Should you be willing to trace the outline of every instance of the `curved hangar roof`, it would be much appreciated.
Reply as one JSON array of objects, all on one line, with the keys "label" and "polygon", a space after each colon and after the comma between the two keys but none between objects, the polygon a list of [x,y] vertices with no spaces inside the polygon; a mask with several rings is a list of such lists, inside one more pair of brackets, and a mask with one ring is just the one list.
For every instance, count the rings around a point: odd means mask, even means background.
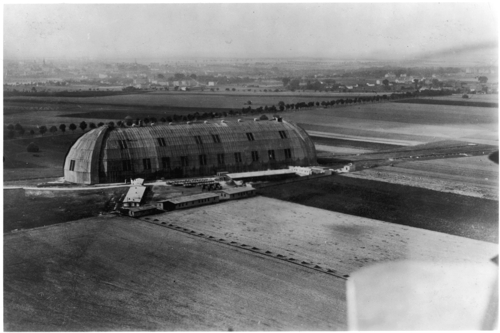
[{"label": "curved hangar roof", "polygon": [[223,121],[220,122],[146,126],[140,127],[112,128],[103,126],[90,131],[80,137],[70,149],[65,158],[64,171],[64,179],[69,182],[88,184],[112,182],[123,182],[127,179],[139,177],[149,179],[160,177],[171,178],[212,175],[218,171],[239,172],[281,168],[290,165],[309,165],[317,162],[314,145],[306,132],[295,124],[283,121]]}]

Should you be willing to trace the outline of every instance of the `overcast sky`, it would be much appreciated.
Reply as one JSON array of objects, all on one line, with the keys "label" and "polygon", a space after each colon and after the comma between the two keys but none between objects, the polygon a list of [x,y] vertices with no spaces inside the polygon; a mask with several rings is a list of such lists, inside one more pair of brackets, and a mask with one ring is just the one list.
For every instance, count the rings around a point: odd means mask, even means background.
[{"label": "overcast sky", "polygon": [[71,57],[80,56],[118,58],[160,58],[172,56],[209,57],[318,57],[360,59],[389,57],[395,59],[419,55],[438,54],[442,52],[481,49],[491,52],[498,47],[498,24],[497,9],[491,3],[422,3],[412,4],[396,3],[380,4],[376,3],[260,4],[109,4],[105,5],[85,4],[4,5],[4,57]]}]

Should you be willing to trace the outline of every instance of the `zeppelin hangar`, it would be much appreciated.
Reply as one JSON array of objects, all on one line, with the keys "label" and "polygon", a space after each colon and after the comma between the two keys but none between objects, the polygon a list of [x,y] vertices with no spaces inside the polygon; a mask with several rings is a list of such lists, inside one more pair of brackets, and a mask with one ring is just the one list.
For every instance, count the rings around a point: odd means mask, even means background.
[{"label": "zeppelin hangar", "polygon": [[306,166],[317,163],[314,144],[305,131],[295,124],[280,119],[259,121],[228,121],[145,126],[123,127],[112,127],[105,125],[92,130],[81,136],[72,146],[65,157],[64,170],[65,181],[74,183],[87,184],[122,182],[130,178],[140,177],[146,179],[187,177],[213,175],[220,171],[237,172],[277,169],[292,165]]}]

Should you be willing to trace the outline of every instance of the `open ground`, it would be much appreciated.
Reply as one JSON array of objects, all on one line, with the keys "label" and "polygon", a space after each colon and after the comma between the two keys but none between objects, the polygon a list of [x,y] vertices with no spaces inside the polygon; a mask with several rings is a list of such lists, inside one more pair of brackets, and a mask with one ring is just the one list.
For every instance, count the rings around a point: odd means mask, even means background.
[{"label": "open ground", "polygon": [[[128,218],[95,218],[62,223],[98,214],[125,190],[116,190],[82,193],[56,199],[40,196],[27,196],[20,190],[5,195],[4,276],[5,327],[9,330],[279,330],[346,330],[345,280],[312,268],[330,269],[341,277],[371,263],[404,259],[479,263],[486,262],[498,252],[498,167],[483,155],[430,161],[408,161],[344,175],[261,188],[262,197],[152,216],[139,222]],[[280,113],[284,118],[298,123],[312,134],[320,157],[348,160],[391,148],[411,149],[418,144],[450,140],[498,147],[498,108],[391,103],[370,103]],[[253,105],[274,104],[289,97],[285,95],[255,96],[248,95],[170,94],[157,93],[130,97],[116,96],[87,99],[81,104],[77,99],[60,100],[49,103],[23,103],[9,98],[3,122],[33,126],[121,120],[128,115],[148,117],[162,111],[181,114],[206,111],[211,108],[239,108],[250,99]],[[75,133],[36,136],[4,141],[4,184],[26,186],[61,177],[64,156],[71,145],[82,132],[79,128]],[[296,95],[292,102],[331,100],[338,97]],[[26,146],[31,140],[40,146],[41,153],[26,153]],[[172,230],[173,224],[191,230],[194,234]],[[225,245],[209,238],[224,239]],[[29,229],[56,223],[49,227]]]},{"label": "open ground", "polygon": [[312,330],[346,330],[345,281],[336,277],[204,239],[128,218],[95,218],[4,235],[4,313],[5,329],[12,331],[92,331],[115,330],[164,331],[183,330],[187,331]]}]

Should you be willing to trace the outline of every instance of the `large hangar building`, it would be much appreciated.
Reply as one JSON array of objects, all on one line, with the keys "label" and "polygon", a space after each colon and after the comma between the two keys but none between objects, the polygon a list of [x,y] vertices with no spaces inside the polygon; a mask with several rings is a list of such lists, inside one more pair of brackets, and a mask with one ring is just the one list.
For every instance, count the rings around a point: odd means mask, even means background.
[{"label": "large hangar building", "polygon": [[292,123],[280,120],[254,121],[223,121],[218,122],[126,127],[110,127],[106,125],[92,130],[83,135],[75,142],[66,155],[64,166],[64,179],[69,182],[83,184],[123,182],[127,179],[140,177],[146,179],[187,177],[213,175],[219,171],[242,172],[282,168],[291,165],[306,166],[316,163],[316,154],[313,142],[302,128]]}]

